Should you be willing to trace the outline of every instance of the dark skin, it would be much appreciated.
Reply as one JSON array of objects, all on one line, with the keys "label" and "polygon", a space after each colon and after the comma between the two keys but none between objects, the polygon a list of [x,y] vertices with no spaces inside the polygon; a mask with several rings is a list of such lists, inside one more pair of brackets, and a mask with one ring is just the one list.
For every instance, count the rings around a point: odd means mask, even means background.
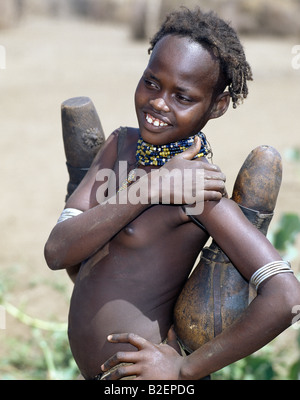
[{"label": "dark skin", "polygon": [[[103,168],[114,169],[118,179],[118,170],[115,166],[118,132],[109,137],[80,186],[69,199],[66,206],[83,210],[82,214],[55,226],[45,247],[46,260],[52,269],[70,268],[85,260],[76,279],[69,312],[69,340],[74,357],[84,377],[89,380],[101,372],[100,367],[108,358],[103,370],[122,361],[131,361],[133,365],[120,369],[108,378],[117,379],[125,375],[136,374],[138,379],[197,379],[246,354],[284,329],[291,318],[291,304],[299,304],[299,284],[291,274],[276,276],[265,283],[262,292],[248,313],[248,320],[239,322],[233,332],[239,338],[234,340],[231,335],[221,334],[205,349],[183,359],[171,345],[158,345],[166,338],[172,323],[173,306],[199,254],[209,236],[193,224],[180,205],[164,204],[150,204],[153,197],[162,200],[161,186],[150,185],[160,169],[143,167],[148,175],[132,185],[147,188],[147,201],[142,204],[112,204],[100,201],[98,188],[104,183],[95,178]],[[135,100],[139,129],[129,129],[121,157],[130,166],[134,165],[136,145],[139,134],[149,143],[162,144],[188,137],[200,131],[210,119],[220,117],[228,108],[229,94],[220,90],[221,75],[218,60],[204,47],[187,39],[176,36],[167,36],[158,42],[136,91]],[[201,147],[198,140],[190,149],[169,161],[163,168],[180,171],[187,169],[204,169],[204,182],[201,187],[194,179],[190,183],[194,196],[205,200],[203,213],[198,217],[247,279],[261,266],[280,257],[274,248],[244,217],[235,203],[224,197],[224,176],[219,169],[203,160],[192,160]],[[266,313],[271,300],[276,312],[266,322]],[[168,185],[171,202],[179,187]],[[182,198],[182,204],[194,203],[195,199]],[[116,195],[116,199],[127,195],[126,191]],[[108,340],[107,336],[112,332],[119,333]],[[171,330],[168,339],[175,340]],[[156,126],[155,121],[163,122],[162,126]],[[241,340],[241,347],[232,345]],[[274,289],[277,294],[276,298],[271,297]],[[121,332],[135,332],[128,335]],[[296,290],[286,290],[287,286]]]}]

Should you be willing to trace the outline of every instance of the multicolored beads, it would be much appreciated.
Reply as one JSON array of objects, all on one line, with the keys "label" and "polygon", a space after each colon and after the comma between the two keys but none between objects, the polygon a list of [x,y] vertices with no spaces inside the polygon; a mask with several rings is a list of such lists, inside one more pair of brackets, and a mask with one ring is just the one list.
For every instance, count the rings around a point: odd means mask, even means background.
[{"label": "multicolored beads", "polygon": [[201,147],[199,153],[193,158],[198,158],[212,153],[212,152],[206,138],[205,133],[199,132],[198,134],[182,140],[158,146],[150,144],[146,142],[140,137],[137,143],[136,154],[136,167],[130,171],[128,175],[126,180],[124,180],[119,189],[118,192],[125,190],[132,182],[136,180],[136,170],[139,165],[147,166],[145,165],[162,166],[173,157],[181,153],[189,148],[194,142],[194,137],[199,136],[201,143]]},{"label": "multicolored beads", "polygon": [[136,158],[138,163],[145,166],[146,165],[162,166],[169,160],[176,155],[181,153],[189,148],[193,144],[195,136],[199,136],[201,140],[201,148],[199,152],[195,158],[196,158],[208,155],[211,151],[208,144],[205,134],[200,131],[198,134],[182,140],[158,146],[150,144],[146,142],[140,137],[137,143]]}]

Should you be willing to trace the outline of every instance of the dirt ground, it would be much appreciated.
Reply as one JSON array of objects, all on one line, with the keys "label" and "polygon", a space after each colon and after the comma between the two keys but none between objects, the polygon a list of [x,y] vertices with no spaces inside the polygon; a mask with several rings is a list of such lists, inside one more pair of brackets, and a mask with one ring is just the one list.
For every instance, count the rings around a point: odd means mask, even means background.
[{"label": "dirt ground", "polygon": [[[31,17],[23,21],[17,28],[0,32],[0,44],[6,48],[6,69],[0,69],[0,153],[0,169],[2,189],[1,201],[2,209],[0,217],[2,233],[0,245],[0,279],[4,287],[6,300],[35,318],[66,322],[72,284],[64,271],[53,272],[48,269],[43,258],[43,246],[64,205],[67,177],[61,131],[60,106],[64,100],[77,96],[87,96],[92,99],[97,109],[106,135],[120,125],[136,125],[133,101],[135,87],[148,59],[148,42],[132,42],[127,27],[93,23],[80,20],[35,18]],[[236,110],[230,109],[225,116],[208,124],[205,131],[214,150],[214,161],[227,175],[228,190],[230,194],[236,174],[247,154],[257,145],[266,144],[276,147],[282,153],[284,170],[283,182],[277,205],[277,211],[270,229],[274,226],[283,212],[299,212],[300,170],[298,165],[289,161],[285,156],[288,149],[300,147],[299,126],[300,71],[292,68],[292,47],[298,43],[296,38],[243,38],[245,49],[256,80],[250,84],[250,97]],[[24,327],[7,315],[5,330],[0,330],[1,354],[5,353],[7,339],[12,336],[22,337]],[[290,333],[281,334],[281,342],[291,348]],[[293,261],[295,270],[299,271],[299,257]]]}]

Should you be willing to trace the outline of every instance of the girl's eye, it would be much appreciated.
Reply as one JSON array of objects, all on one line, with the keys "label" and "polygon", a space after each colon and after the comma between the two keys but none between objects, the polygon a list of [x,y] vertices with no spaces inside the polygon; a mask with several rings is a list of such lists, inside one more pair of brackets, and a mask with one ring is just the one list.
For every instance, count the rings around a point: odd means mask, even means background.
[{"label": "girl's eye", "polygon": [[151,88],[158,89],[158,85],[154,82],[148,79],[144,78],[144,82],[147,87]]},{"label": "girl's eye", "polygon": [[177,94],[176,97],[178,101],[184,103],[189,103],[193,101],[189,98],[183,95],[179,94]]}]

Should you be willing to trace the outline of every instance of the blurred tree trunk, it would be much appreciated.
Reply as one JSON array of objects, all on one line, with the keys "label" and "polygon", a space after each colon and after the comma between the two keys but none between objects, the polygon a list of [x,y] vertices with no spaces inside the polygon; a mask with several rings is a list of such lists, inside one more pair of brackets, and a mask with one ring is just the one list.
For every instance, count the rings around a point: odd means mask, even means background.
[{"label": "blurred tree trunk", "polygon": [[16,25],[19,20],[21,14],[22,6],[22,1],[20,0],[1,0],[0,5],[0,29],[3,29],[12,27]]},{"label": "blurred tree trunk", "polygon": [[131,23],[131,29],[132,37],[137,40],[150,39],[155,33],[159,27],[160,19],[162,4],[162,0],[135,0],[133,7],[132,18]]}]

